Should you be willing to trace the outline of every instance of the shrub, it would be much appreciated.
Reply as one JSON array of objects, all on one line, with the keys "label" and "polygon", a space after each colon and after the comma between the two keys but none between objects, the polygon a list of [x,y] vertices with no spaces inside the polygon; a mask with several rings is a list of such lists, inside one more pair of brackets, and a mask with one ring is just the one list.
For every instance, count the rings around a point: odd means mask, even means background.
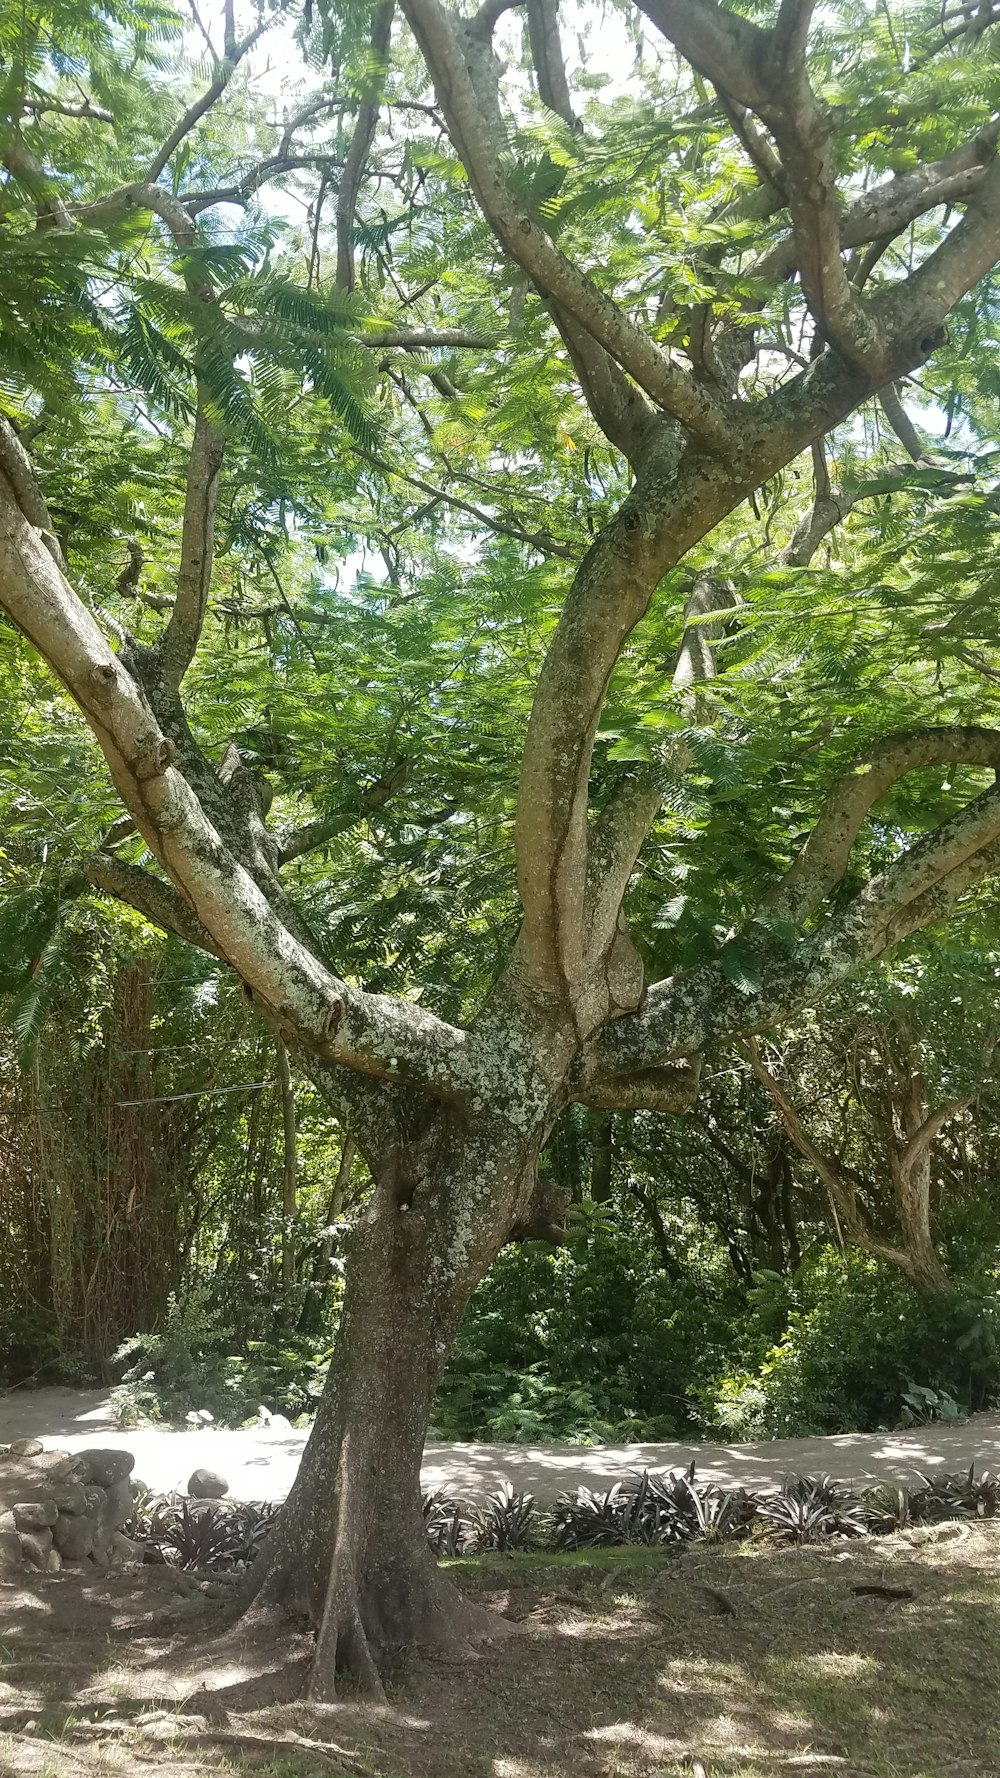
[{"label": "shrub", "polygon": [[[537,1549],[565,1552],[633,1545],[664,1548],[739,1540],[751,1534],[797,1544],[894,1532],[916,1523],[1000,1515],[1000,1477],[986,1470],[924,1478],[924,1487],[913,1491],[885,1484],[855,1494],[829,1477],[788,1477],[779,1492],[758,1494],[697,1481],[694,1464],[686,1471],[633,1477],[599,1494],[585,1488],[561,1495],[551,1513],[539,1513],[533,1500],[504,1481],[484,1505],[470,1503],[437,1491],[423,1496],[423,1519],[429,1546],[437,1559]],[[263,1503],[191,1502],[181,1497],[144,1495],[136,1500],[126,1533],[157,1553],[154,1557],[190,1569],[239,1570],[256,1559],[277,1518],[278,1509]]]},{"label": "shrub", "polygon": [[224,1425],[239,1426],[254,1416],[259,1407],[294,1418],[314,1412],[332,1354],[326,1340],[303,1338],[295,1345],[248,1341],[243,1351],[232,1352],[232,1339],[220,1328],[204,1297],[196,1294],[184,1302],[171,1299],[164,1326],[157,1333],[139,1335],[124,1343],[115,1354],[116,1362],[127,1361],[120,1382],[112,1392],[112,1404],[120,1423],[127,1426],[149,1421],[189,1419],[196,1414]]},{"label": "shrub", "polygon": [[896,1427],[906,1412],[937,1410],[941,1418],[982,1406],[996,1385],[997,1295],[922,1297],[902,1278],[867,1255],[825,1248],[815,1253],[800,1271],[786,1330],[754,1368],[721,1373],[701,1394],[703,1425],[732,1438],[757,1439]]},{"label": "shrub", "polygon": [[692,1390],[716,1370],[731,1338],[730,1321],[739,1298],[720,1263],[717,1277],[701,1258],[675,1278],[667,1276],[643,1229],[633,1226],[623,1208],[602,1204],[570,1218],[566,1244],[556,1250],[536,1242],[503,1249],[473,1298],[458,1337],[435,1405],[433,1437],[528,1442],[631,1442],[672,1438],[694,1425]]}]

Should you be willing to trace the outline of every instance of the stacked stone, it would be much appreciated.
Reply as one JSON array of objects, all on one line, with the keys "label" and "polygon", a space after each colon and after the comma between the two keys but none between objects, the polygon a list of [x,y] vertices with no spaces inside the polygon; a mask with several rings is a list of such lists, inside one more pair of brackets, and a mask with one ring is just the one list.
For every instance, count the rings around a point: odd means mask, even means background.
[{"label": "stacked stone", "polygon": [[45,1450],[37,1440],[22,1439],[0,1449],[0,1569],[26,1565],[51,1573],[64,1568],[104,1571],[114,1562],[142,1559],[142,1550],[120,1531],[132,1515],[133,1490],[130,1478],[135,1459],[130,1452],[95,1448],[77,1454]]}]

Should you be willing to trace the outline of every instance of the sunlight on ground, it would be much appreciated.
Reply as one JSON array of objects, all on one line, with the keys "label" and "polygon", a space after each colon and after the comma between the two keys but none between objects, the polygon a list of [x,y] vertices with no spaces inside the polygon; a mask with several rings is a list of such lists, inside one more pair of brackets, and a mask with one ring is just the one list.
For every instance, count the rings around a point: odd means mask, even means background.
[{"label": "sunlight on ground", "polygon": [[819,1676],[843,1680],[877,1677],[881,1670],[881,1663],[873,1657],[855,1653],[842,1653],[827,1651],[808,1655],[776,1658],[784,1673],[800,1676],[804,1679]]},{"label": "sunlight on ground", "polygon": [[581,1738],[587,1742],[639,1749],[658,1758],[665,1758],[677,1754],[680,1745],[675,1737],[667,1737],[642,1727],[631,1721],[608,1724],[586,1731]]},{"label": "sunlight on ground", "polygon": [[[501,1601],[524,1630],[472,1664],[401,1659],[391,1674],[388,1704],[372,1708],[346,1684],[336,1705],[316,1707],[301,1698],[302,1649],[285,1638],[247,1642],[221,1625],[215,1600],[166,1591],[153,1572],[88,1589],[42,1576],[11,1599],[2,1672],[5,1738],[0,1737],[0,1778],[347,1778],[691,1778],[700,1759],[709,1778],[862,1778],[998,1778],[1000,1745],[986,1695],[1000,1693],[1000,1523],[969,1526],[964,1541],[914,1547],[899,1538],[816,1549],[745,1548],[654,1559],[649,1551],[594,1551],[574,1562],[495,1556],[452,1566],[461,1588],[493,1611]],[[907,1603],[855,1595],[861,1586],[877,1595],[889,1562],[913,1594]],[[723,1588],[734,1614],[716,1609]]]}]

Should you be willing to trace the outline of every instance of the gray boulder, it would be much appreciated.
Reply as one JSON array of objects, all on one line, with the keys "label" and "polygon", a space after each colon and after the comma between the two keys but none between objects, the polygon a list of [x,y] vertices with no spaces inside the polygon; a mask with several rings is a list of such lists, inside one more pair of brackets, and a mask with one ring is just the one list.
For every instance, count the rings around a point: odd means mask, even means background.
[{"label": "gray boulder", "polygon": [[79,1562],[92,1553],[96,1534],[96,1527],[90,1518],[80,1515],[66,1516],[60,1515],[51,1535],[57,1550],[65,1562]]},{"label": "gray boulder", "polygon": [[87,1509],[86,1493],[83,1484],[77,1480],[54,1485],[49,1491],[52,1500],[58,1512],[72,1515],[85,1513]]},{"label": "gray boulder", "polygon": [[130,1476],[135,1464],[133,1453],[109,1448],[93,1448],[80,1453],[80,1459],[84,1469],[83,1480],[103,1488],[111,1488],[118,1482]]},{"label": "gray boulder", "polygon": [[187,1489],[189,1497],[193,1500],[221,1500],[229,1491],[228,1481],[220,1475],[205,1468],[197,1468],[189,1478]]},{"label": "gray boulder", "polygon": [[33,1501],[15,1503],[12,1510],[15,1526],[19,1532],[39,1532],[52,1528],[59,1514],[54,1501],[43,1497]]},{"label": "gray boulder", "polygon": [[53,1533],[47,1529],[39,1531],[23,1532],[19,1534],[22,1557],[33,1566],[44,1571],[48,1568],[48,1559],[53,1547]]}]

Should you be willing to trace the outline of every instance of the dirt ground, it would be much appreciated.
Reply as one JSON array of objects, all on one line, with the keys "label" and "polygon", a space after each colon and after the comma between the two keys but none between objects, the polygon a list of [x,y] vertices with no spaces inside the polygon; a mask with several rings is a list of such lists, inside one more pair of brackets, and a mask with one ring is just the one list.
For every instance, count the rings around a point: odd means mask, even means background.
[{"label": "dirt ground", "polygon": [[[424,1451],[423,1487],[483,1499],[505,1478],[543,1503],[580,1485],[602,1490],[634,1473],[686,1467],[694,1456],[700,1477],[723,1486],[778,1487],[786,1475],[829,1473],[856,1484],[884,1480],[910,1485],[924,1473],[965,1469],[971,1462],[1000,1469],[1000,1415],[992,1413],[903,1431],[839,1435],[726,1446],[685,1442],[604,1446],[429,1443]],[[116,1426],[108,1392],[44,1388],[15,1390],[0,1396],[0,1444],[25,1436],[40,1437],[47,1446],[79,1450],[94,1444],[127,1448],[136,1458],[135,1475],[159,1492],[185,1487],[191,1471],[200,1465],[220,1472],[229,1480],[232,1498],[282,1501],[290,1490],[308,1434],[305,1429],[261,1427],[193,1430],[167,1426],[145,1426],[123,1431]]]},{"label": "dirt ground", "polygon": [[747,1545],[668,1552],[627,1550],[572,1557],[480,1557],[452,1565],[460,1585],[514,1620],[518,1631],[461,1665],[406,1658],[390,1674],[387,1706],[362,1705],[345,1685],[341,1703],[321,1710],[300,1702],[309,1644],[293,1635],[260,1644],[225,1626],[232,1613],[226,1586],[150,1567],[104,1582],[59,1575],[0,1585],[0,1778],[188,1778],[253,1773],[278,1778],[681,1778],[996,1778],[1000,1765],[1000,1525],[943,1525],[890,1538],[791,1549]]}]

